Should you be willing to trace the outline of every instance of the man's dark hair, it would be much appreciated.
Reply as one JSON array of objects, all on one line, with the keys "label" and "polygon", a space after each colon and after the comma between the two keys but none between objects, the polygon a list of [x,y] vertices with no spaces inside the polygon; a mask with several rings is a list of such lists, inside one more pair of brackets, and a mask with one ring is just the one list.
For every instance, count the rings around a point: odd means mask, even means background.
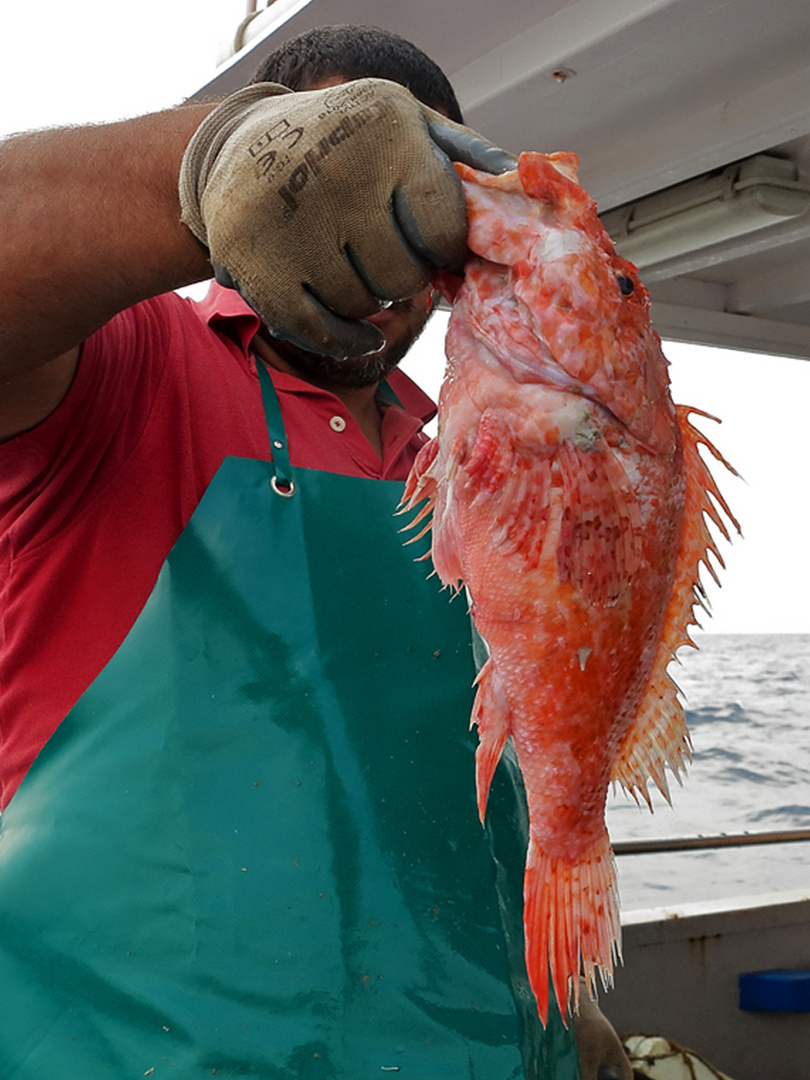
[{"label": "man's dark hair", "polygon": [[337,76],[352,79],[371,77],[388,79],[404,86],[425,105],[443,112],[456,122],[463,122],[461,111],[451,84],[438,65],[413,44],[398,35],[379,27],[342,25],[316,28],[289,40],[265,58],[250,82],[274,82],[298,91],[311,89],[324,79]]}]

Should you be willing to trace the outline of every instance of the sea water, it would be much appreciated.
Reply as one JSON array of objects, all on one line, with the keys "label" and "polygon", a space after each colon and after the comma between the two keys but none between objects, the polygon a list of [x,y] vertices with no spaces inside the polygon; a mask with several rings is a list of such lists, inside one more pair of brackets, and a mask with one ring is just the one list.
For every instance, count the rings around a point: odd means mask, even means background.
[{"label": "sea water", "polygon": [[[672,808],[655,792],[653,815],[620,792],[609,795],[607,819],[612,840],[646,839],[810,828],[810,635],[716,635],[707,633],[694,636],[700,650],[683,649],[670,671],[682,692],[693,746],[693,759],[682,787],[671,781]],[[809,842],[659,854],[621,855],[617,860],[623,911],[764,894],[783,890],[810,889],[810,846]]]}]

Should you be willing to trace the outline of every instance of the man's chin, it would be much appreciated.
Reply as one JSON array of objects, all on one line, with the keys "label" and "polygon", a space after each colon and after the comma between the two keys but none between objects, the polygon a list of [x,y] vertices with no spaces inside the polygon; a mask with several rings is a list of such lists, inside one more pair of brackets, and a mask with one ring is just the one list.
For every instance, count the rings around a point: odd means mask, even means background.
[{"label": "man's chin", "polygon": [[379,352],[359,357],[335,358],[306,350],[289,342],[273,338],[265,327],[260,333],[287,370],[310,382],[328,389],[359,389],[377,384],[395,369],[420,335],[427,321],[427,312],[417,315],[422,305],[416,306],[412,299],[393,304],[370,318],[386,336],[386,343]]},{"label": "man's chin", "polygon": [[380,352],[366,356],[341,358],[314,353],[275,339],[272,346],[300,378],[316,383],[345,388],[360,388],[378,383],[398,364],[408,347],[393,354],[387,344]]},{"label": "man's chin", "polygon": [[278,339],[270,339],[271,346],[299,376],[316,384],[320,383],[346,389],[358,389],[377,384],[395,369],[407,353],[418,335],[410,330],[387,342],[379,352],[359,357],[333,357],[312,352]]}]

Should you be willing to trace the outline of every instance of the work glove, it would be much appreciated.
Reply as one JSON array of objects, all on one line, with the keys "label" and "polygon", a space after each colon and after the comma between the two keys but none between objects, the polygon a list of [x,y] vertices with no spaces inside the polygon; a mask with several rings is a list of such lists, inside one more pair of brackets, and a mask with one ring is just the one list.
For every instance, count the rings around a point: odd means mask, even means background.
[{"label": "work glove", "polygon": [[466,256],[467,223],[463,192],[452,159],[495,174],[515,167],[515,160],[471,131],[422,105],[402,86],[385,80],[364,79],[317,91],[292,92],[270,83],[254,84],[225,99],[203,122],[188,144],[180,173],[181,218],[208,251],[218,282],[237,288],[275,335],[314,352],[351,357],[377,351],[385,343],[380,329],[361,320],[388,302],[411,297],[428,285],[435,267],[461,272]]},{"label": "work glove", "polygon": [[633,1070],[618,1036],[612,1026],[601,1011],[595,1001],[591,1000],[585,980],[581,980],[579,1000],[579,1014],[574,1017],[574,1024],[580,1068],[581,1080],[633,1080]]}]

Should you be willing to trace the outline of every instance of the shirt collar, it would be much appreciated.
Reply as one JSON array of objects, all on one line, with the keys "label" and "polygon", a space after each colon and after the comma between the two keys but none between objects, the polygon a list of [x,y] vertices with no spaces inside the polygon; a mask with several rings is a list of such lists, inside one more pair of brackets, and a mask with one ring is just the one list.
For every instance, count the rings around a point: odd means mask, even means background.
[{"label": "shirt collar", "polygon": [[239,345],[246,355],[250,353],[250,345],[261,324],[258,316],[235,290],[224,287],[212,280],[205,298],[197,304],[200,316],[212,330],[220,331]]}]

